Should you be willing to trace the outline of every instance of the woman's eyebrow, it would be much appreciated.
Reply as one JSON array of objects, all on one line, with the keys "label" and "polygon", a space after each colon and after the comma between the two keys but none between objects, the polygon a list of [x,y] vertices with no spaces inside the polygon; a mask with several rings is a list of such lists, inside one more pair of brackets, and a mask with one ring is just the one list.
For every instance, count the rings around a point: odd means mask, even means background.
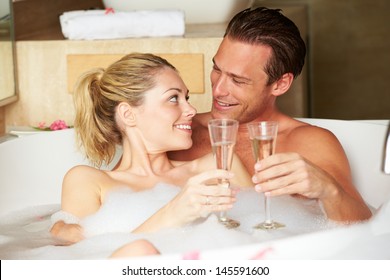
[{"label": "woman's eyebrow", "polygon": [[189,91],[187,88],[184,92],[183,89],[174,87],[172,88],[170,88],[163,92],[162,94],[166,93],[173,90],[173,91],[177,91],[181,93],[185,93],[188,94],[189,92]]}]

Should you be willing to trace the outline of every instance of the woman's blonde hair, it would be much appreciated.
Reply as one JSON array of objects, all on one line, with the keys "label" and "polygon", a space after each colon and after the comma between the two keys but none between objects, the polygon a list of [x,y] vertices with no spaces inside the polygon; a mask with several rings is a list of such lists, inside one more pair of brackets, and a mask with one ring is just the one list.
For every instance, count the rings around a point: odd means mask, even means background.
[{"label": "woman's blonde hair", "polygon": [[74,102],[76,113],[74,125],[76,132],[78,145],[83,149],[88,160],[94,165],[100,167],[103,163],[108,164],[113,160],[116,150],[116,146],[122,144],[122,134],[116,122],[116,108],[119,103],[125,102],[133,106],[139,106],[143,103],[144,97],[144,93],[155,86],[155,76],[162,68],[167,67],[176,70],[174,66],[164,59],[158,56],[151,54],[133,53],[123,57],[118,61],[112,64],[105,70],[101,68],[92,69],[81,76],[76,84],[74,92]]}]

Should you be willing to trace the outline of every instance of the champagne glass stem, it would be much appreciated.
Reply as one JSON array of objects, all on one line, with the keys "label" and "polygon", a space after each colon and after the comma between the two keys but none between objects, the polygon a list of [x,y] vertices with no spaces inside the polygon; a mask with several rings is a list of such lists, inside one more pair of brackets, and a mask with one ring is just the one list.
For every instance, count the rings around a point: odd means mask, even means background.
[{"label": "champagne glass stem", "polygon": [[219,220],[222,222],[225,222],[227,220],[227,216],[225,211],[221,212],[220,212],[219,216]]},{"label": "champagne glass stem", "polygon": [[269,197],[265,195],[264,199],[265,201],[265,223],[271,224],[272,223],[271,212],[271,201],[270,197]]},{"label": "champagne glass stem", "polygon": [[[218,182],[219,185],[225,187],[225,188],[229,188],[230,184],[229,180],[227,179],[219,179]],[[228,220],[226,211],[222,211],[224,212],[220,212],[219,217],[219,221],[224,222],[226,222]],[[225,161],[225,156],[224,158],[224,163]]]}]

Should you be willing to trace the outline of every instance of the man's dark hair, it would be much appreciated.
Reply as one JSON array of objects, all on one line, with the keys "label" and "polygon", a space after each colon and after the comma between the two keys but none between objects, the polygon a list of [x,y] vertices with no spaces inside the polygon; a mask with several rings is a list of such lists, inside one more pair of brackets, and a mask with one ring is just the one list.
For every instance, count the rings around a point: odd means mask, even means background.
[{"label": "man's dark hair", "polygon": [[301,72],[305,61],[306,47],[304,42],[297,27],[292,21],[282,14],[280,9],[270,9],[263,7],[245,9],[234,16],[229,23],[224,36],[231,39],[255,45],[259,44],[272,47],[272,56],[267,63],[265,71],[268,76],[268,84],[275,82],[285,73],[292,73],[295,79]]}]

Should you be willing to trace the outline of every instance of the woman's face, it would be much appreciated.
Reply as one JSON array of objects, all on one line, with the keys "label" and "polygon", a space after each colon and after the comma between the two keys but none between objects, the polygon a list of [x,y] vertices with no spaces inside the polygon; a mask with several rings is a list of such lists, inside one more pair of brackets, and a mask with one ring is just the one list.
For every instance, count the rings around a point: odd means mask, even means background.
[{"label": "woman's face", "polygon": [[188,101],[189,96],[187,87],[177,72],[168,67],[165,67],[157,73],[155,78],[156,86],[152,89],[146,92],[143,105],[135,109],[137,121],[137,126],[144,138],[147,150],[151,153],[157,153],[175,150],[189,149],[192,145],[192,138],[191,140],[192,131],[191,127],[192,123],[192,118],[196,115],[196,110]]}]

